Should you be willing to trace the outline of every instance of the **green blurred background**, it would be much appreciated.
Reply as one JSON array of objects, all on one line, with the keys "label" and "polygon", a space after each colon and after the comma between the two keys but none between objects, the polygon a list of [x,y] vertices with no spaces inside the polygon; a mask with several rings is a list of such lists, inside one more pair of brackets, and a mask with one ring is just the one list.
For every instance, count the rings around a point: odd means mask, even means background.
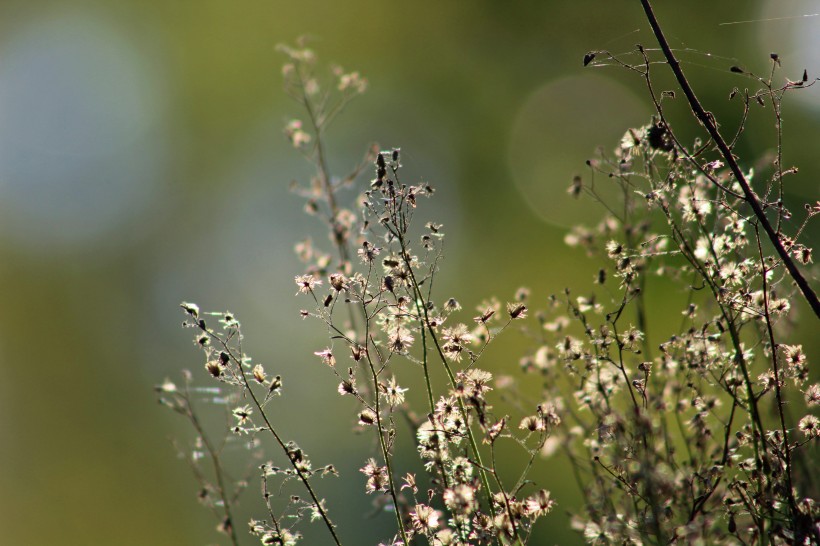
[{"label": "green blurred background", "polygon": [[[53,2],[2,0],[0,12],[0,281],[4,285],[0,321],[0,543],[12,545],[180,545],[221,543],[209,514],[195,502],[196,484],[183,461],[176,458],[169,439],[190,437],[184,422],[156,404],[152,386],[187,367],[201,373],[202,360],[181,325],[180,300],[195,301],[208,310],[231,309],[243,321],[249,352],[285,379],[286,393],[275,409],[287,436],[296,438],[318,464],[336,462],[344,477],[319,484],[349,544],[375,544],[392,523],[389,517],[365,518],[370,509],[358,470],[373,448],[367,440],[350,437],[347,417],[354,410],[334,393],[335,381],[311,353],[326,345],[321,327],[297,320],[292,276],[300,272],[292,244],[317,228],[287,187],[311,172],[282,136],[283,123],[302,112],[283,95],[276,44],[309,34],[321,59],[363,72],[372,88],[355,101],[330,132],[331,165],[340,173],[356,162],[369,142],[402,147],[407,180],[428,179],[440,191],[429,207],[449,235],[438,297],[456,296],[469,310],[487,295],[509,298],[520,284],[530,286],[537,302],[564,287],[588,288],[598,265],[561,243],[569,224],[596,221],[601,211],[589,201],[572,201],[564,190],[598,144],[611,149],[627,127],[646,123],[651,112],[640,79],[621,70],[581,68],[587,50],[629,51],[637,43],[654,46],[636,1],[447,2],[143,0]],[[765,74],[770,50],[783,57],[784,76],[820,75],[820,17],[796,17],[817,11],[814,1],[722,2],[658,2],[657,10],[675,47],[695,50],[681,53],[693,82],[708,107],[730,126],[740,105],[726,101],[730,88],[753,83],[727,71],[734,63]],[[820,93],[811,90],[788,100],[784,109],[786,162],[802,169],[789,188],[792,203],[818,198]],[[564,462],[541,461],[533,477],[557,497],[560,510],[539,524],[539,544],[575,543],[564,514],[578,500]],[[758,112],[740,152],[755,158],[773,146],[770,109]],[[524,341],[512,335],[486,362],[497,373],[515,373]],[[649,312],[660,324],[675,317],[682,294],[664,285]],[[804,312],[803,339],[816,332],[816,323]],[[692,126],[682,103],[675,112],[681,127]],[[325,544],[322,531],[309,534],[307,544]],[[808,346],[810,358],[818,354],[816,335]],[[255,485],[243,505],[256,504]]]}]

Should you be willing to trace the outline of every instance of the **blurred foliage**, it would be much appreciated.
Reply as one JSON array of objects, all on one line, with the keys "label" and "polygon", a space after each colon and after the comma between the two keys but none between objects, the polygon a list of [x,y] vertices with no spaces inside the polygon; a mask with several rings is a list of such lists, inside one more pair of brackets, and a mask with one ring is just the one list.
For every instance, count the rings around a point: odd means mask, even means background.
[{"label": "blurred foliage", "polygon": [[[187,435],[187,429],[156,407],[151,386],[185,367],[200,371],[202,363],[179,324],[178,302],[189,298],[211,309],[229,308],[242,318],[252,354],[285,377],[288,427],[315,459],[327,445],[346,446],[348,430],[326,416],[351,410],[333,396],[334,380],[324,376],[312,356],[324,335],[298,321],[291,277],[299,271],[292,244],[318,229],[287,189],[289,181],[308,172],[280,132],[285,121],[299,109],[283,95],[275,45],[308,33],[320,57],[364,73],[372,90],[352,105],[328,136],[332,163],[340,172],[357,162],[369,141],[402,148],[407,171],[440,189],[433,212],[446,228],[449,249],[440,280],[440,298],[454,296],[470,308],[485,296],[509,297],[520,284],[530,286],[536,299],[568,287],[587,288],[597,267],[561,243],[569,221],[594,221],[601,212],[589,201],[572,202],[564,190],[597,145],[613,147],[628,126],[646,123],[650,110],[640,80],[618,69],[583,71],[582,56],[591,49],[630,50],[637,43],[654,46],[636,2],[349,2],[93,1],[3,0],[0,9],[0,275],[5,288],[0,321],[3,380],[0,384],[0,524],[4,544],[200,544],[217,542],[208,514],[195,504],[195,484],[183,462],[175,459],[168,437]],[[754,84],[728,71],[732,64],[766,72],[770,50],[784,58],[784,75],[819,74],[817,19],[793,16],[811,13],[810,3],[690,1],[685,8],[658,5],[659,15],[683,56],[693,84],[716,117],[730,127],[739,110],[726,100],[730,89]],[[820,164],[816,160],[819,95],[814,89],[785,105],[786,160],[802,169],[789,200],[817,199]],[[326,493],[331,502],[345,500],[334,519],[358,524],[369,509],[356,475],[368,445],[334,448],[337,466],[354,481]],[[549,460],[537,475],[560,502],[551,527],[542,522],[543,544],[577,541],[560,512],[571,509],[575,494],[565,464]],[[747,158],[757,158],[774,146],[770,112],[760,111],[739,150]],[[526,340],[512,335],[491,354],[495,369],[514,374]],[[661,285],[649,312],[662,326],[677,294],[665,294]],[[820,348],[812,322],[804,325],[808,358],[816,358]],[[678,127],[696,127],[683,103],[675,114]]]}]

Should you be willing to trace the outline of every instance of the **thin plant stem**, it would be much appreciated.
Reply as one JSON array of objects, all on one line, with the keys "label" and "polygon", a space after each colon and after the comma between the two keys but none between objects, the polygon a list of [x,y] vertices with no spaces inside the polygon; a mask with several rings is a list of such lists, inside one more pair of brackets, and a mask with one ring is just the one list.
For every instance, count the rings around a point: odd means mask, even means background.
[{"label": "thin plant stem", "polygon": [[238,368],[238,374],[244,385],[245,390],[250,396],[255,406],[259,412],[268,430],[284,453],[289,463],[294,470],[313,501],[315,507],[337,546],[342,546],[334,525],[323,507],[307,477],[290,456],[290,451],[271,423],[262,405],[256,395],[242,367],[242,357],[235,355],[230,346],[218,336],[206,328],[199,326],[202,331],[218,342]]}]

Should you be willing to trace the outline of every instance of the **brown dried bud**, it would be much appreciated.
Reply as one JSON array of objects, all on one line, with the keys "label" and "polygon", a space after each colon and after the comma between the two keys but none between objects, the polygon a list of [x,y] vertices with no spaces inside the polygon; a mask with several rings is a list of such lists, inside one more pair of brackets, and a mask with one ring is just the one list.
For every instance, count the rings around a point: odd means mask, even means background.
[{"label": "brown dried bud", "polygon": [[359,416],[359,423],[363,425],[369,426],[376,423],[376,415],[372,410],[367,409],[360,412],[358,418]]},{"label": "brown dried bud", "polygon": [[280,375],[276,375],[272,380],[269,386],[269,392],[274,392],[279,391],[280,388],[281,390],[282,384],[282,380]]},{"label": "brown dried bud", "polygon": [[490,320],[491,317],[495,314],[495,310],[491,309],[493,308],[488,308],[483,314],[473,320],[480,323],[485,323]]},{"label": "brown dried bud", "polygon": [[356,345],[352,347],[351,346],[352,358],[357,362],[361,360],[363,348],[358,345]]},{"label": "brown dried bud", "polygon": [[582,179],[579,175],[574,176],[571,184],[567,191],[574,198],[579,197],[581,192],[583,188]]},{"label": "brown dried bud", "polygon": [[508,306],[508,312],[511,319],[523,318],[526,316],[527,306],[523,304],[514,305]]},{"label": "brown dried bud", "polygon": [[331,287],[338,292],[342,291],[345,287],[345,279],[344,275],[337,273],[330,275],[329,280]]},{"label": "brown dried bud", "polygon": [[223,371],[223,367],[220,362],[215,360],[211,360],[206,363],[206,369],[212,376],[217,378],[221,376]]},{"label": "brown dried bud", "polygon": [[198,318],[199,312],[199,308],[196,304],[184,302],[179,305],[184,311],[191,315],[194,319]]}]

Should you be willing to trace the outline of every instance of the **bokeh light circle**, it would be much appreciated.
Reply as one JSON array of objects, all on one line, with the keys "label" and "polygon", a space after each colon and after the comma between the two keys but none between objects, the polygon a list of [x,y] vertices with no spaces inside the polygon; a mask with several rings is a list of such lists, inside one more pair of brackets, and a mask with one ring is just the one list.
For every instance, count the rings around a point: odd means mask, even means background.
[{"label": "bokeh light circle", "polygon": [[564,78],[547,83],[530,95],[517,114],[509,141],[508,158],[510,171],[516,187],[532,210],[545,221],[558,226],[566,227],[599,218],[601,211],[586,201],[573,202],[566,193],[574,174],[586,175],[585,161],[594,156],[596,143],[612,150],[628,128],[648,123],[651,113],[647,102],[619,83],[600,75],[583,75]]},{"label": "bokeh light circle", "polygon": [[11,244],[40,254],[61,250],[72,251],[122,240],[123,230],[138,231],[153,203],[159,202],[157,192],[167,164],[168,148],[163,127],[163,95],[159,88],[162,77],[144,54],[103,18],[76,12],[55,13],[21,27],[3,40],[3,61],[0,65],[0,210],[2,237]]}]

